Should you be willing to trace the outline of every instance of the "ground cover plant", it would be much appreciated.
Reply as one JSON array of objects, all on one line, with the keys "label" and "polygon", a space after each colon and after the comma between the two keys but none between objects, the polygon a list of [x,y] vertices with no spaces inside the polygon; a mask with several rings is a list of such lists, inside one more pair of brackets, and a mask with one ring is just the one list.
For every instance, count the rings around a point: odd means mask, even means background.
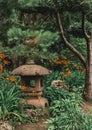
[{"label": "ground cover plant", "polygon": [[1,76],[0,81],[0,121],[3,122],[7,122],[11,125],[13,129],[15,128],[17,124],[22,123],[22,124],[24,123],[28,123],[30,124],[34,122],[38,122],[39,118],[41,118],[41,116],[43,116],[40,109],[36,109],[31,106],[29,107],[31,107],[31,111],[25,111],[29,108],[26,106],[25,105],[26,109],[22,109],[23,105],[19,102],[23,99],[22,94],[23,93],[20,86],[17,83],[17,77],[12,76],[8,75],[8,77],[3,77],[4,76],[7,74],[2,74],[2,78]]},{"label": "ground cover plant", "polygon": [[23,98],[22,93],[23,95],[23,89],[21,85],[20,84],[20,77],[18,76],[12,76],[9,72],[7,66],[5,66],[5,63],[7,62],[7,65],[10,65],[8,64],[8,60],[5,62],[4,61],[4,56],[6,57],[3,53],[0,58],[1,58],[1,63],[0,80],[0,120],[3,121],[8,122],[6,121],[10,122],[11,125],[13,125],[13,128],[18,122],[23,123],[28,123],[37,122],[39,117],[41,116],[40,112],[41,111],[37,109],[37,110],[33,108],[31,108],[31,110],[30,114],[27,114],[25,110],[26,109],[22,109],[22,104],[20,102]]},{"label": "ground cover plant", "polygon": [[[20,65],[24,64],[31,59],[35,59],[36,63],[44,66],[52,70],[52,74],[44,78],[44,89],[43,96],[47,98],[49,102],[50,106],[48,112],[51,117],[47,122],[47,129],[50,130],[82,130],[92,130],[92,115],[85,114],[82,109],[82,105],[84,100],[84,95],[88,101],[92,100],[92,94],[90,90],[92,89],[91,73],[92,67],[91,63],[92,57],[92,10],[92,0],[61,0],[28,0],[30,1],[22,0],[5,0],[7,1],[0,0],[0,5],[1,9],[0,14],[0,72],[0,119],[4,121],[8,120],[15,123],[20,122],[24,123],[33,122],[37,121],[40,113],[33,109],[34,116],[29,116],[21,112],[19,102],[21,98],[22,89],[24,89],[20,84],[20,77],[11,76],[10,73],[13,69]],[[50,83],[54,80],[61,80],[67,86],[67,90],[65,89],[54,88]]]},{"label": "ground cover plant", "polygon": [[[56,64],[58,66],[62,65],[62,68],[59,68],[59,71],[54,71],[54,69],[52,74],[45,77],[44,82],[44,91],[43,96],[44,96],[48,99],[50,106],[50,107],[47,112],[48,112],[51,119],[47,120],[47,127],[45,127],[49,130],[70,129],[68,130],[75,129],[91,129],[92,125],[91,126],[92,116],[90,115],[86,115],[81,108],[83,103],[83,99],[82,95],[84,88],[85,72],[83,67],[78,65],[77,63],[72,66],[73,62],[71,65],[68,60],[64,60],[56,59],[59,60],[53,63]],[[33,114],[35,114],[29,116],[24,113],[22,113],[20,107],[19,102],[21,99],[21,93],[22,93],[21,89],[23,89],[18,85],[20,84],[20,80],[19,77],[10,76],[10,75],[6,68],[5,69],[2,63],[2,66],[1,76],[0,83],[0,93],[1,97],[0,106],[0,114],[1,120],[7,120],[16,124],[16,122],[26,123],[37,122],[40,116],[43,116],[38,114],[41,113],[36,111],[37,110],[33,110]],[[65,85],[67,85],[68,89],[67,90],[63,89],[55,88],[52,86],[51,87],[51,82],[54,80],[62,80]],[[1,64],[3,61],[4,59],[3,58]],[[76,76],[77,74],[78,78]],[[86,119],[85,121],[83,120]]]},{"label": "ground cover plant", "polygon": [[80,129],[87,130],[92,129],[92,115],[89,115],[85,114],[79,105],[76,101],[77,100],[71,99],[64,99],[60,100],[57,100],[53,101],[53,103],[51,107],[50,106],[50,111],[53,116],[52,117],[52,118],[47,121],[48,124],[47,129],[50,130],[64,130],[62,129],[67,130],[82,130]]},{"label": "ground cover plant", "polygon": [[[79,69],[74,71],[74,68],[71,68],[71,75],[68,75],[66,71],[64,71],[64,68],[62,72],[54,72],[53,72],[51,76],[47,76],[46,83],[44,84],[46,84],[44,92],[44,96],[48,98],[50,105],[49,112],[51,116],[52,117],[48,120],[47,121],[47,127],[45,127],[49,130],[64,130],[62,129],[69,130],[82,130],[80,129],[87,130],[92,129],[92,114],[90,113],[89,115],[84,112],[82,107],[84,102],[83,96],[84,84],[85,76],[85,72],[82,71],[84,70]],[[68,88],[67,90],[65,89],[56,88],[52,86],[51,85],[51,81],[53,81],[54,80],[60,80],[64,82],[64,84],[66,84]],[[76,66],[78,66],[77,63]],[[76,76],[77,74],[78,78]],[[64,76],[65,74],[65,78]],[[61,74],[62,73],[62,76]]]},{"label": "ground cover plant", "polygon": [[[92,114],[90,113],[89,115],[83,111],[83,107],[82,107],[84,102],[83,95],[82,95],[84,87],[82,86],[77,85],[77,84],[76,80],[72,81],[71,87],[67,90],[58,88],[54,88],[53,86],[47,86],[44,91],[44,96],[48,98],[50,105],[49,111],[51,118],[45,123],[47,123],[47,127],[45,127],[49,130],[81,130],[81,129],[86,130],[92,129]],[[59,75],[58,73],[55,73],[55,75]],[[48,84],[50,79],[48,77]],[[54,79],[53,75],[52,74],[52,79]],[[57,76],[57,79],[60,78],[59,76]],[[81,80],[83,79],[81,78],[80,78]],[[69,79],[68,82],[69,84]],[[74,82],[74,87],[73,85]],[[62,78],[62,76],[60,77]],[[75,84],[76,82],[76,86]]]}]

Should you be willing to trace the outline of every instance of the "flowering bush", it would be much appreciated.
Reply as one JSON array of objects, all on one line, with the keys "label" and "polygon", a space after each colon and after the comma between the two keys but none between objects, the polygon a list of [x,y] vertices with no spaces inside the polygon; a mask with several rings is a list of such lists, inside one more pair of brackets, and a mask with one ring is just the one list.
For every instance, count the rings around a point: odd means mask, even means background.
[{"label": "flowering bush", "polygon": [[9,65],[10,63],[7,59],[7,57],[4,53],[0,53],[0,73],[2,73],[5,67]]},{"label": "flowering bush", "polygon": [[17,115],[15,111],[18,111],[19,103],[20,98],[21,100],[20,96],[20,92],[18,88],[19,87],[17,87],[13,84],[10,83],[10,81],[4,79],[0,79],[0,118],[4,120],[8,118],[9,116],[11,118],[12,115],[18,116]]}]

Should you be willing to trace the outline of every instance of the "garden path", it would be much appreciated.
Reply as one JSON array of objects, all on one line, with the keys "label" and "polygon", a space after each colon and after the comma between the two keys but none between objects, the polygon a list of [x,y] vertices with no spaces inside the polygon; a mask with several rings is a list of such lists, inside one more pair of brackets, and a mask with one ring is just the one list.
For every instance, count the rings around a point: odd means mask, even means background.
[{"label": "garden path", "polygon": [[[17,125],[15,129],[16,130],[46,130],[45,126],[46,128],[46,123],[45,123],[47,119],[45,118],[41,118],[38,122],[30,124],[25,124]],[[92,103],[87,102],[85,101],[83,105],[83,109],[85,113],[89,114],[91,112],[92,114]]]},{"label": "garden path", "polygon": [[92,103],[90,103],[86,101],[85,101],[83,105],[83,109],[85,113],[92,113]]},{"label": "garden path", "polygon": [[46,130],[45,125],[46,127],[46,122],[45,124],[46,120],[47,119],[40,119],[38,122],[30,124],[25,124],[17,125],[15,129],[16,130]]}]

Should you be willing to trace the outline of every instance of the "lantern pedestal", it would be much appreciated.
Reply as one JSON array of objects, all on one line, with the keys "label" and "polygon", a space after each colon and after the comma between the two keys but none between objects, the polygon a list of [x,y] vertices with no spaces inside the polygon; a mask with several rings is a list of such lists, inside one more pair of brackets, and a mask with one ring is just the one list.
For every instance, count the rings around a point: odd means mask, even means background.
[{"label": "lantern pedestal", "polygon": [[42,96],[43,88],[44,88],[43,81],[43,76],[46,75],[50,74],[53,72],[44,67],[39,65],[36,65],[33,60],[29,62],[25,65],[20,66],[11,72],[12,75],[20,75],[21,77],[21,87],[23,87],[23,97],[24,99],[20,102],[24,105],[31,105],[37,107],[35,108],[40,108],[44,110],[46,106],[47,108],[48,106],[48,100],[46,98],[42,97],[40,96]]},{"label": "lantern pedestal", "polygon": [[23,98],[24,98],[21,102],[22,105],[29,105],[30,106],[31,105],[35,107],[36,108],[40,108],[44,111],[45,108],[49,106],[48,100],[45,98],[40,96],[42,96],[42,90],[44,89],[42,89],[39,91],[35,90],[35,88],[33,88],[27,87],[27,89],[23,91]]},{"label": "lantern pedestal", "polygon": [[34,108],[40,108],[44,111],[45,108],[49,106],[48,101],[47,99],[43,97],[39,97],[39,98],[25,99],[24,98],[21,102],[22,105],[31,105],[36,107]]}]

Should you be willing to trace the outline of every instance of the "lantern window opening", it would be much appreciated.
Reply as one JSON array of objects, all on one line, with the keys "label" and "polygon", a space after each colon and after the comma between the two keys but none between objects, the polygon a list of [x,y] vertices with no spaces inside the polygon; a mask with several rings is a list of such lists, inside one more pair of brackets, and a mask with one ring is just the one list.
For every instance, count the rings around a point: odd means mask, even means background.
[{"label": "lantern window opening", "polygon": [[35,88],[35,80],[30,80],[30,87]]},{"label": "lantern window opening", "polygon": [[43,79],[40,80],[41,87],[43,87]]}]

